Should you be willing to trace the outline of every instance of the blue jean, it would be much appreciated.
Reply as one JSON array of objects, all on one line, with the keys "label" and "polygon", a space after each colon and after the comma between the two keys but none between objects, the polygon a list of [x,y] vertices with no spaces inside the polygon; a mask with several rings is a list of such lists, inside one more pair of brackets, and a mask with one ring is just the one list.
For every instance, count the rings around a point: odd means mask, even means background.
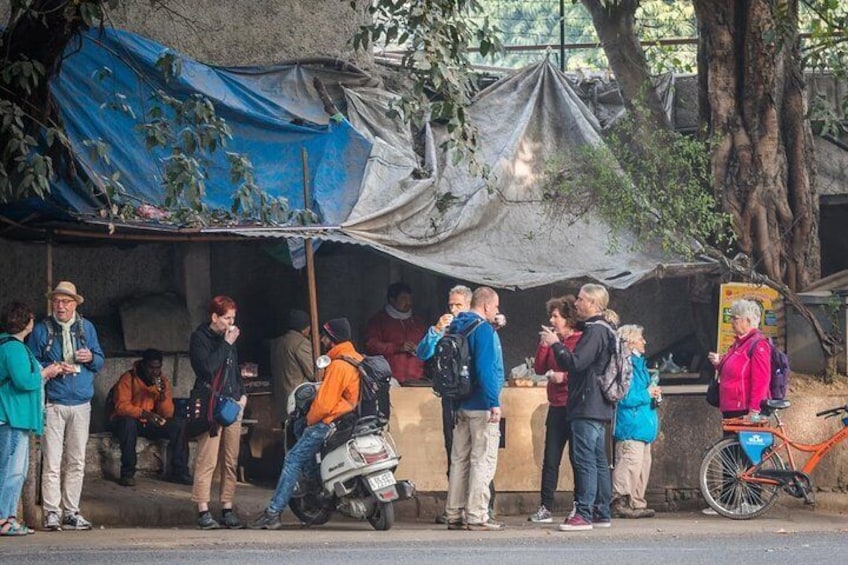
[{"label": "blue jean", "polygon": [[4,520],[9,517],[16,516],[23,485],[26,478],[29,458],[29,431],[15,429],[7,424],[0,424],[0,520]]},{"label": "blue jean", "polygon": [[320,450],[330,430],[330,425],[320,422],[311,426],[306,427],[301,436],[291,450],[287,452],[276,488],[267,508],[270,513],[280,513],[288,504],[295,485],[302,474],[313,476],[317,475],[318,467],[315,456]]},{"label": "blue jean", "polygon": [[605,447],[605,427],[602,421],[588,419],[573,419],[571,423],[571,433],[572,449],[570,453],[574,476],[577,513],[588,522],[592,522],[595,518],[606,521],[610,519],[611,477]]}]

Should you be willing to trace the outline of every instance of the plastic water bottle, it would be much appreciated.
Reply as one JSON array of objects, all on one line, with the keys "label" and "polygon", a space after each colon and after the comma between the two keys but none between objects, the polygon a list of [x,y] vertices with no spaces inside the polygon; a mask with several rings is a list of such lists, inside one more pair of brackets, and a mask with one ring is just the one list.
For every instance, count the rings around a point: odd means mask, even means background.
[{"label": "plastic water bottle", "polygon": [[[659,372],[655,372],[651,371],[651,386],[659,386]],[[656,408],[662,401],[662,394],[660,393],[658,397],[652,399],[652,407]]]}]

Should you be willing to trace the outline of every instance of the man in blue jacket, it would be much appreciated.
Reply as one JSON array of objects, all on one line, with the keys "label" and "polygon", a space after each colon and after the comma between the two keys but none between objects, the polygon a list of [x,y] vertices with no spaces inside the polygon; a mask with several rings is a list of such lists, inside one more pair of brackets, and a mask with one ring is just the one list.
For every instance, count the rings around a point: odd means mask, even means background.
[{"label": "man in blue jacket", "polygon": [[[449,290],[448,303],[448,313],[443,314],[433,326],[429,327],[425,335],[416,347],[416,355],[423,361],[427,362],[433,357],[437,344],[456,316],[463,312],[467,312],[470,308],[472,292],[467,286],[457,285]],[[444,441],[449,471],[452,446],[453,441],[454,401],[442,397],[442,416]],[[425,363],[425,377],[427,373],[428,366]],[[436,520],[440,523],[444,523],[444,520]]]},{"label": "man in blue jacket", "polygon": [[[488,508],[490,496],[489,485],[495,475],[500,437],[500,426],[501,412],[499,398],[504,379],[502,350],[499,338],[492,324],[498,315],[499,298],[496,292],[488,287],[480,287],[473,292],[470,311],[459,313],[451,324],[450,332],[461,332],[475,324],[475,328],[468,334],[468,343],[472,376],[475,384],[473,394],[460,404],[453,433],[446,513],[447,529],[500,530],[504,526],[491,519]],[[466,514],[467,526],[462,521],[463,508]]]},{"label": "man in blue jacket", "polygon": [[[44,527],[49,530],[90,530],[92,525],[80,513],[79,505],[84,475],[86,446],[88,438],[91,408],[90,402],[94,394],[94,376],[104,365],[104,356],[93,324],[79,315],[76,310],[85,301],[72,282],[62,281],[47,295],[51,302],[52,315],[36,324],[27,342],[42,366],[47,366],[55,362],[62,363],[63,374],[47,382],[45,386],[46,404],[44,433],[42,441],[43,458],[42,481],[42,494],[44,514]],[[63,507],[64,515],[59,515]]]},{"label": "man in blue jacket", "polygon": [[551,348],[558,366],[569,372],[567,405],[566,409],[572,432],[572,449],[569,453],[574,474],[576,512],[558,527],[562,531],[582,531],[611,525],[610,503],[611,497],[611,480],[605,445],[606,424],[612,420],[614,406],[603,396],[599,378],[604,372],[614,350],[616,337],[604,320],[603,314],[608,305],[609,297],[606,287],[596,284],[586,284],[580,290],[574,305],[578,319],[585,321],[585,329],[573,352],[564,346],[552,330],[544,327],[540,333],[541,341]]}]

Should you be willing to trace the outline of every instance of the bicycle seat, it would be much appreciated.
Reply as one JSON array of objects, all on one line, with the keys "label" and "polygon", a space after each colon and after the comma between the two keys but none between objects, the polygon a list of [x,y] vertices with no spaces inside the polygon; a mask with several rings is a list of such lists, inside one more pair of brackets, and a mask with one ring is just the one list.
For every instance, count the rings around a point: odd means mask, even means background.
[{"label": "bicycle seat", "polygon": [[784,399],[780,400],[772,399],[765,399],[761,404],[761,414],[767,416],[776,410],[782,410],[790,407],[791,404],[789,400]]}]

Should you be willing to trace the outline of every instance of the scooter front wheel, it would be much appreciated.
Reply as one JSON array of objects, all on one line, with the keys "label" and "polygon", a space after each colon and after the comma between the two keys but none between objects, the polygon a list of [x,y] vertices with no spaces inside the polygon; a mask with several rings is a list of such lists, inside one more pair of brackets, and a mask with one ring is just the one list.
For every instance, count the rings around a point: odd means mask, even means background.
[{"label": "scooter front wheel", "polygon": [[394,525],[395,517],[394,506],[392,502],[386,502],[384,503],[377,503],[373,511],[369,517],[368,515],[368,520],[374,529],[380,531],[387,531]]},{"label": "scooter front wheel", "polygon": [[308,495],[291,499],[289,503],[290,508],[294,514],[305,526],[322,525],[328,522],[330,518],[330,511],[319,504],[313,495]]}]

